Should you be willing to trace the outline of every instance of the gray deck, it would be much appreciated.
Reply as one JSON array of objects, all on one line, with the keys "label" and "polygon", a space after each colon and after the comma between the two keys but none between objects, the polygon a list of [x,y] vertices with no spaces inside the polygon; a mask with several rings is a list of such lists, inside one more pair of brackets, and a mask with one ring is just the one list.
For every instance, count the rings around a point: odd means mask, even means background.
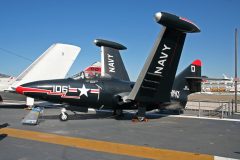
[{"label": "gray deck", "polygon": [[[240,122],[236,122],[215,120],[193,119],[176,117],[169,117],[153,116],[149,115],[150,121],[146,123],[133,123],[131,120],[131,114],[126,114],[124,118],[120,120],[115,120],[111,115],[111,113],[101,112],[90,112],[87,114],[82,114],[75,116],[71,116],[71,120],[64,122],[60,122],[58,119],[59,109],[45,109],[43,119],[39,125],[33,126],[22,125],[21,120],[29,111],[21,109],[0,109],[0,124],[8,123],[10,126],[8,127],[25,130],[30,130],[68,136],[85,138],[104,141],[136,145],[166,149],[207,154],[240,159]],[[140,159],[142,158],[131,157],[106,153],[90,151],[86,150],[63,146],[9,137],[8,136],[0,135],[0,159],[8,160],[17,159],[22,159],[26,160],[31,159],[57,159],[61,160],[70,159]]]}]

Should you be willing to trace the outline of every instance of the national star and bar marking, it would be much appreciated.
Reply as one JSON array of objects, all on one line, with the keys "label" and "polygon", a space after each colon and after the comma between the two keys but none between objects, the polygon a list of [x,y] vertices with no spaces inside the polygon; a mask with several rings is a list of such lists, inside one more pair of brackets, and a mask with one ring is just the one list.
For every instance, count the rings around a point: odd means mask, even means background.
[{"label": "national star and bar marking", "polygon": [[80,92],[80,96],[79,94],[80,98],[82,95],[85,95],[87,98],[88,96],[87,92],[91,89],[87,89],[84,84],[83,84],[82,88],[78,88]]}]

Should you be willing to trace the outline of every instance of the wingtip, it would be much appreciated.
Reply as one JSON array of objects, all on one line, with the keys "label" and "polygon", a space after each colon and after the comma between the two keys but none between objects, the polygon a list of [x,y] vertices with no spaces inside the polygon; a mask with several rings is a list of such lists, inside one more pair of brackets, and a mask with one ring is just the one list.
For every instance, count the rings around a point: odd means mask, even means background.
[{"label": "wingtip", "polygon": [[158,12],[155,14],[155,18],[156,22],[160,21],[161,17],[162,17],[162,13],[160,12]]}]

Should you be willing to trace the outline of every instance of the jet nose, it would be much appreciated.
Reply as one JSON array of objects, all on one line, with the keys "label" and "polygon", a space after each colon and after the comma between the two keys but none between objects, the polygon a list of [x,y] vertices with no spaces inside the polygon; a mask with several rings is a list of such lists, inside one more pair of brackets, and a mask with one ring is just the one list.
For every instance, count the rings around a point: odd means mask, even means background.
[{"label": "jet nose", "polygon": [[20,94],[24,94],[23,93],[24,90],[22,86],[19,86],[16,88],[16,92]]}]

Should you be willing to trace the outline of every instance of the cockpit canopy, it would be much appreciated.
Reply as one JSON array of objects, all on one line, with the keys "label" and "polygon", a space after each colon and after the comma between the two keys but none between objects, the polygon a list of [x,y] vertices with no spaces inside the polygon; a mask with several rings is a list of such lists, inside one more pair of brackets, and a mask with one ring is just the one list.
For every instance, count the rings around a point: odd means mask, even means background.
[{"label": "cockpit canopy", "polygon": [[100,62],[96,62],[90,66],[86,68],[85,69],[85,70],[78,73],[72,76],[71,78],[76,79],[93,79],[100,78],[101,74],[101,64]]}]

